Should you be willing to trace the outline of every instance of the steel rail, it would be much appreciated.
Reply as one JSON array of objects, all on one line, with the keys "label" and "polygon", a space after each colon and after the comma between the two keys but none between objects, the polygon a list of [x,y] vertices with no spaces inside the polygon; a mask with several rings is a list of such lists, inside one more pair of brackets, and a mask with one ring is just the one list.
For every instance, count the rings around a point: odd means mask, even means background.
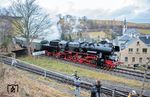
[{"label": "steel rail", "polygon": [[[117,68],[113,70],[113,72],[117,72],[129,75],[135,76],[141,78],[145,77],[144,76],[144,72],[141,71],[131,70],[123,68]],[[150,75],[149,72],[146,76],[146,79],[150,79]]]},{"label": "steel rail", "polygon": [[[132,76],[140,78],[144,78],[144,72],[135,70],[131,70],[123,68],[118,68],[117,66],[117,68],[110,70],[105,69],[107,70],[104,69],[98,69],[100,70],[109,71],[110,72],[114,72],[118,73]],[[79,66],[91,67],[91,68],[96,70],[97,71],[98,71],[97,68],[87,65],[73,62],[71,61],[67,61],[62,59],[58,59],[56,60],[58,60],[66,62],[78,64],[75,66],[81,65]],[[149,72],[146,76],[146,79],[150,80],[150,74]],[[57,59],[54,57],[50,57],[54,59]],[[48,58],[45,56],[44,56],[44,57]],[[43,57],[42,55],[41,57]]]},{"label": "steel rail", "polygon": [[[54,79],[61,82],[69,84],[75,86],[73,77],[68,75],[62,74],[57,72],[44,69],[40,67],[26,62],[16,59],[9,57],[4,56],[0,56],[0,60],[1,58],[0,62],[4,63],[5,64],[13,66],[23,70],[27,71],[40,75],[50,78]],[[92,83],[91,83],[84,81],[81,80],[81,83],[80,87],[85,89],[90,90],[92,86]],[[121,91],[116,89],[115,92],[115,97],[127,97],[128,92],[124,91]],[[112,95],[113,91],[114,90],[105,87],[101,87],[103,88],[101,89],[102,93],[109,95]],[[16,60],[16,63],[12,64],[12,60]]]}]

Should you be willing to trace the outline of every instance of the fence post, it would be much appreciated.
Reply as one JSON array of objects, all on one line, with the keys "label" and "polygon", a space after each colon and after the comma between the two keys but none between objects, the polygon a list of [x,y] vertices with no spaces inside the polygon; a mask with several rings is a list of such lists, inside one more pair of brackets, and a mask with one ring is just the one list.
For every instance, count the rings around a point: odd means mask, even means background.
[{"label": "fence post", "polygon": [[11,58],[11,65],[12,67],[14,63],[14,59],[12,58]]},{"label": "fence post", "polygon": [[45,79],[46,77],[47,73],[46,75],[46,70],[44,70],[44,75]]},{"label": "fence post", "polygon": [[1,54],[0,56],[0,64],[3,64]]},{"label": "fence post", "polygon": [[112,92],[112,97],[115,97],[115,93],[116,89],[113,89]]},{"label": "fence post", "polygon": [[17,64],[16,58],[16,54],[14,53],[12,53],[11,62],[11,66],[15,66],[16,62]]}]

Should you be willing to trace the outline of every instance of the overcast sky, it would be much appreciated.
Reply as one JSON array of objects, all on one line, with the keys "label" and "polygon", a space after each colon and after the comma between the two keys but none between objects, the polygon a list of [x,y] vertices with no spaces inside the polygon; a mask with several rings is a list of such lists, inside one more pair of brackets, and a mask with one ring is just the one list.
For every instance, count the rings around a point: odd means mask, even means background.
[{"label": "overcast sky", "polygon": [[[37,0],[38,4],[42,7],[46,9],[51,15],[55,15],[60,13],[63,14],[69,14],[77,16],[87,16],[88,18],[99,19],[111,19],[122,20],[126,17],[127,21],[136,22],[144,22],[150,23],[150,0]],[[6,7],[10,5],[9,0],[0,0],[0,7]]]}]

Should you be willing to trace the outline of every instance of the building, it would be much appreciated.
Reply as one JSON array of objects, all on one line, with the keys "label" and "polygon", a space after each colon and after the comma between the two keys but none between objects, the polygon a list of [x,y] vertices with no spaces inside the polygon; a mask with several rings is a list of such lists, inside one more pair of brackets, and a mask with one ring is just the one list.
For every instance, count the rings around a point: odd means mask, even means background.
[{"label": "building", "polygon": [[120,47],[120,50],[122,50],[126,48],[128,46],[126,45],[132,38],[131,37],[127,35],[122,35],[124,36],[117,37],[114,41],[113,39],[113,44]]},{"label": "building", "polygon": [[131,65],[131,66],[135,64],[144,65],[146,63],[147,57],[150,57],[150,35],[144,35],[146,36],[141,36],[137,38],[133,38],[130,40],[125,44],[126,46],[126,48],[125,48],[119,52],[119,55],[120,61],[124,63],[124,65]]},{"label": "building", "polygon": [[138,30],[134,28],[127,28],[127,25],[126,18],[123,23],[122,33],[123,37],[125,35],[127,35],[131,37],[139,37],[140,34]]},{"label": "building", "polygon": [[123,35],[116,38],[113,42],[113,44],[119,46],[121,51],[118,53],[119,57],[119,60],[125,64],[123,65],[129,65],[133,66],[135,64],[144,65],[146,63],[147,57],[150,57],[150,35],[140,35],[140,32],[139,34],[138,30],[131,28],[133,29],[127,29],[127,24],[125,19],[124,21],[123,30],[122,30]]},{"label": "building", "polygon": [[134,38],[138,38],[140,35],[139,31],[137,29],[131,28],[128,29],[127,27],[126,18],[123,23],[122,34],[122,36],[118,36],[117,38],[113,40],[113,44],[120,47],[121,50],[125,49],[128,45],[128,43],[130,43]]}]

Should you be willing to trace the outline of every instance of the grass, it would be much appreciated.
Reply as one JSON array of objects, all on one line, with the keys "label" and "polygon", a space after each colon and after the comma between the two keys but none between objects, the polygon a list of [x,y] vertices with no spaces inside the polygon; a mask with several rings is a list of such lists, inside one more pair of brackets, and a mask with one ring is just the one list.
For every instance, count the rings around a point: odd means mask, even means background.
[{"label": "grass", "polygon": [[139,32],[142,34],[150,34],[150,29],[139,29]]},{"label": "grass", "polygon": [[[23,57],[19,59],[26,61],[30,63],[35,64],[39,66],[47,69],[52,70],[58,71],[66,74],[71,74],[69,75],[73,74],[74,71],[78,71],[78,74],[83,77],[87,77],[93,79],[98,79],[112,82],[116,84],[117,83],[118,83],[129,86],[134,87],[139,87],[137,88],[141,87],[142,83],[142,82],[135,80],[129,79],[122,77],[117,76],[109,74],[107,74],[99,72],[93,71],[78,67],[68,64],[63,63],[59,61],[51,59],[41,57],[39,58],[27,57]],[[146,85],[145,85],[147,89],[150,89],[150,83],[146,83]]]},{"label": "grass", "polygon": [[[51,85],[56,87],[54,88],[60,87],[56,90],[62,91],[63,90],[70,92],[74,92],[75,91],[75,87],[67,84],[59,83],[56,81],[52,79],[46,78],[42,76],[40,77],[39,77],[38,81],[43,82],[48,85],[51,84],[53,84]],[[90,93],[87,91],[81,90],[80,93],[82,97],[89,97]],[[63,95],[62,97],[64,97]],[[72,96],[71,95],[71,97],[72,97]]]},{"label": "grass", "polygon": [[106,36],[105,32],[101,32],[103,31],[99,32],[87,32],[87,33],[90,37],[91,38],[98,38],[98,36],[101,38],[105,38]]}]

